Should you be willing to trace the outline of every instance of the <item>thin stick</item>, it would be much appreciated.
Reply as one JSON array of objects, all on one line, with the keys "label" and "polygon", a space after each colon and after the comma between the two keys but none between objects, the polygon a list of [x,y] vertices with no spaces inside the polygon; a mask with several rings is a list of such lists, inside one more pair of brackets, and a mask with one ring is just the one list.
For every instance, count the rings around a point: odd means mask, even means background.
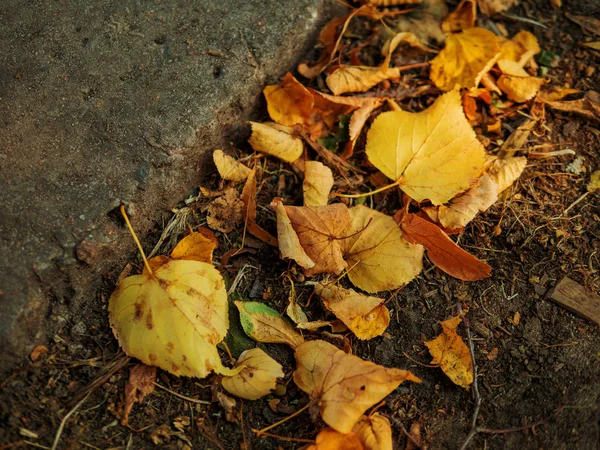
[{"label": "thin stick", "polygon": [[358,194],[347,194],[333,193],[332,196],[348,198],[359,198],[366,197],[372,195],[378,194],[379,193],[397,186],[400,184],[400,180],[397,181],[393,183],[382,187],[375,190],[364,193]]},{"label": "thin stick", "polygon": [[178,393],[167,388],[155,382],[152,383],[157,387],[158,387],[183,400],[189,401],[193,403],[200,404],[209,405],[212,403],[211,402],[195,399],[186,396]]},{"label": "thin stick", "polygon": [[431,365],[422,363],[416,360],[411,357],[405,352],[403,350],[403,355],[410,360],[420,366],[428,368],[438,368],[441,366],[439,365]]},{"label": "thin stick", "polygon": [[570,209],[571,209],[576,205],[586,198],[590,191],[588,191],[582,195],[577,199],[567,208],[565,210],[563,213],[563,216],[566,216]]},{"label": "thin stick", "polygon": [[312,402],[309,402],[303,407],[297,411],[281,420],[271,425],[260,430],[258,430],[252,429],[253,432],[257,434],[257,436],[259,436],[268,431],[278,426],[299,415],[307,409],[312,405]]},{"label": "thin stick", "polygon": [[473,365],[473,372],[474,380],[472,385],[473,389],[473,395],[475,403],[475,407],[472,420],[471,429],[460,450],[465,450],[468,446],[469,443],[478,432],[477,425],[477,421],[482,402],[482,399],[478,387],[478,369],[475,357],[475,352],[469,324],[463,313],[462,307],[460,303],[458,303],[457,308],[466,330],[469,349]]},{"label": "thin stick", "polygon": [[120,211],[138,248],[140,252],[146,268],[151,275],[154,276],[143,249],[139,240],[136,235],[130,222],[127,214],[125,210],[125,206],[121,204]]},{"label": "thin stick", "polygon": [[67,421],[88,398],[90,394],[88,393],[85,397],[76,404],[65,416],[62,420],[56,434],[51,450],[56,450],[57,447],[60,440],[61,435],[64,429],[64,427]]},{"label": "thin stick", "polygon": [[312,444],[316,441],[314,440],[299,438],[290,437],[278,435],[266,432],[265,431],[262,435],[282,440],[293,442],[308,443]]}]

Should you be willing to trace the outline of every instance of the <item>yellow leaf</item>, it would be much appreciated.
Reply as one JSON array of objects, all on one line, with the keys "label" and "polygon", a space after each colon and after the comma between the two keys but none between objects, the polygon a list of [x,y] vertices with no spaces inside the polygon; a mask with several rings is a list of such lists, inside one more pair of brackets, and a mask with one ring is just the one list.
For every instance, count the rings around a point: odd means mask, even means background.
[{"label": "yellow leaf", "polygon": [[590,192],[594,192],[599,189],[600,189],[600,170],[597,170],[591,174],[590,180],[586,187],[587,191]]},{"label": "yellow leaf", "polygon": [[461,0],[456,9],[445,18],[441,26],[444,33],[448,34],[462,31],[474,27],[477,15],[476,6],[476,0]]},{"label": "yellow leaf", "polygon": [[[326,206],[302,207],[283,206],[283,212],[280,208],[280,200],[276,200],[272,203],[278,212],[278,236],[280,243],[280,249],[284,257],[289,257],[295,260],[305,269],[305,273],[309,276],[319,273],[332,273],[339,274],[347,265],[342,257],[340,240],[344,235],[344,231],[350,222],[350,218],[347,207],[343,204],[339,203]],[[293,229],[291,231],[285,220],[286,216]],[[309,260],[316,263],[311,267],[307,267]],[[284,233],[283,239],[279,236],[280,228]],[[301,250],[296,246],[300,244]],[[304,258],[303,251],[308,260]],[[295,232],[296,238],[292,232]]]},{"label": "yellow leaf", "polygon": [[226,180],[238,182],[244,181],[248,176],[250,169],[229,155],[225,154],[222,150],[215,150],[213,153],[213,160],[221,177]]},{"label": "yellow leaf", "polygon": [[282,378],[284,373],[280,364],[259,348],[253,348],[242,353],[238,359],[236,367],[243,367],[239,373],[230,377],[223,377],[221,382],[224,389],[230,393],[238,397],[249,400],[255,400],[267,395],[276,387],[277,378]]},{"label": "yellow leaf", "polygon": [[448,377],[456,384],[467,389],[472,384],[474,377],[473,364],[469,349],[461,337],[457,334],[456,330],[461,321],[460,315],[442,322],[441,321],[442,333],[435,340],[424,342],[433,357],[432,364],[440,364],[441,368]]},{"label": "yellow leaf", "polygon": [[334,320],[330,321],[324,320],[315,320],[317,321],[301,322],[297,324],[298,329],[303,329],[311,331],[315,331],[319,329],[327,326],[331,327],[333,332],[342,332],[348,329],[345,324],[339,320]]},{"label": "yellow leaf", "polygon": [[505,59],[518,63],[522,67],[535,55],[541,51],[537,38],[532,33],[525,31],[520,31],[512,38],[503,42],[501,46],[501,54],[498,60]]},{"label": "yellow leaf", "polygon": [[358,437],[352,432],[346,434],[338,432],[331,428],[325,428],[319,432],[315,440],[315,444],[310,446],[305,450],[365,450]]},{"label": "yellow leaf", "polygon": [[454,229],[464,227],[475,217],[478,212],[482,212],[488,209],[498,199],[498,195],[513,184],[520,177],[526,166],[528,160],[524,157],[512,157],[504,159],[496,159],[491,165],[487,172],[479,179],[475,185],[461,196],[453,200],[447,206],[442,204],[439,208],[437,220],[447,229]]},{"label": "yellow leaf", "polygon": [[482,13],[486,15],[491,16],[496,13],[508,10],[515,2],[515,0],[477,0],[479,6]]},{"label": "yellow leaf", "polygon": [[304,338],[298,333],[294,329],[289,323],[282,318],[278,312],[267,306],[262,303],[256,302],[248,302],[234,301],[240,313],[240,318],[241,324],[246,334],[256,341],[266,343],[281,343],[289,345],[294,349],[304,342]]},{"label": "yellow leaf", "polygon": [[380,401],[405,380],[420,382],[421,380],[408,371],[392,368],[386,368],[352,355],[347,354],[330,343],[320,340],[305,342],[297,348],[295,354],[297,365],[294,375],[294,380],[298,387],[310,395],[318,408],[325,423],[340,433],[349,433],[365,411],[370,407]]},{"label": "yellow leaf", "polygon": [[366,153],[372,164],[393,180],[398,180],[403,191],[419,202],[428,199],[435,205],[444,203],[465,190],[475,182],[482,172],[484,159],[484,149],[463,112],[460,94],[455,90],[441,96],[427,109],[419,113],[411,113],[403,111],[394,111],[382,113],[376,118],[367,135]]},{"label": "yellow leaf", "polygon": [[305,206],[323,206],[327,205],[331,188],[333,187],[334,181],[333,175],[331,169],[318,161],[305,161],[305,168],[303,185],[304,203]]},{"label": "yellow leaf", "polygon": [[348,264],[348,275],[351,282],[360,289],[370,293],[388,290],[396,289],[414,279],[422,271],[423,246],[410,244],[402,237],[402,233],[398,225],[393,218],[364,206],[359,205],[350,209],[351,222],[346,231],[346,237],[342,242],[344,258]]},{"label": "yellow leaf", "polygon": [[392,54],[399,44],[403,42],[425,51],[431,51],[413,33],[405,32],[397,33],[397,34],[387,41],[382,49],[382,53],[385,58],[381,65],[376,67],[364,66],[342,66],[330,74],[326,79],[326,83],[329,88],[336,96],[348,92],[365,92],[382,81],[397,78],[401,75],[399,68],[389,68]]},{"label": "yellow leaf", "polygon": [[600,41],[596,41],[594,42],[586,42],[582,44],[583,46],[596,50],[600,51]]},{"label": "yellow leaf", "polygon": [[228,329],[228,304],[224,281],[218,271],[211,265],[200,261],[171,260],[155,270],[153,275],[147,272],[129,277],[121,281],[109,301],[109,318],[113,331],[125,353],[149,365],[157,366],[177,376],[206,377],[210,372],[227,373],[228,369],[222,366],[216,345],[224,339]]},{"label": "yellow leaf", "polygon": [[199,232],[195,232],[183,238],[176,246],[171,253],[171,259],[194,260],[208,263],[212,263],[213,252],[217,245],[216,244],[215,239],[212,239]]},{"label": "yellow leaf", "polygon": [[454,89],[456,85],[462,88],[470,88],[477,87],[483,75],[491,69],[499,56],[500,44],[501,39],[490,31],[480,28],[470,28],[460,33],[447,36],[445,47],[431,62],[430,78],[438,88],[447,91]]},{"label": "yellow leaf", "polygon": [[262,123],[250,122],[252,129],[252,134],[249,140],[250,144],[254,150],[274,156],[287,162],[293,162],[302,155],[304,148],[302,140],[294,136],[292,129],[269,123]]},{"label": "yellow leaf", "polygon": [[388,309],[382,304],[384,299],[378,297],[368,296],[357,292],[351,289],[347,289],[331,284],[326,284],[320,283],[315,286],[315,291],[322,299],[325,307],[329,310],[337,317],[360,339],[370,339],[383,334],[389,324],[390,317]]},{"label": "yellow leaf", "polygon": [[503,73],[497,81],[498,87],[512,100],[518,103],[521,103],[531,99],[537,94],[541,86],[545,83],[545,79],[530,76],[518,63],[505,59],[498,60],[498,66]]},{"label": "yellow leaf", "polygon": [[361,418],[353,428],[352,432],[357,435],[365,450],[393,450],[392,431],[389,420],[384,416],[378,413],[375,413],[369,416],[362,416]]}]

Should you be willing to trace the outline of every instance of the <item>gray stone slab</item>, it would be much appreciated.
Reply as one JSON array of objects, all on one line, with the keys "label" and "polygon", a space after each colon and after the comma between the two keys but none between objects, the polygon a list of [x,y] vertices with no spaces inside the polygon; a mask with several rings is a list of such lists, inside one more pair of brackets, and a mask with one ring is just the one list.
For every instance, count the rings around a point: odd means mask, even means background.
[{"label": "gray stone slab", "polygon": [[35,1],[3,0],[0,5],[0,181],[0,368],[7,368],[58,327],[81,303],[97,301],[95,294],[103,273],[120,265],[134,251],[129,237],[107,215],[124,201],[136,205],[135,226],[142,233],[186,195],[187,190],[197,186],[204,170],[205,153],[238,136],[244,120],[256,110],[262,87],[288,71],[312,43],[333,2],[326,0],[115,1],[63,0]]}]

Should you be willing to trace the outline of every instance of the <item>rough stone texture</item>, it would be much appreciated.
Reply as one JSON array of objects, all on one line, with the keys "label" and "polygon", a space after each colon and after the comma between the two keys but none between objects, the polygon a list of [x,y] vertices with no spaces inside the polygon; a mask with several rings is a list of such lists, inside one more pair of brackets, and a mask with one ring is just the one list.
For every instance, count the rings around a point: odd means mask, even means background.
[{"label": "rough stone texture", "polygon": [[103,273],[116,268],[134,250],[130,239],[108,214],[123,202],[135,205],[135,226],[142,233],[198,184],[206,159],[202,155],[239,135],[243,123],[256,109],[264,83],[277,81],[312,43],[332,3],[325,0],[197,1],[112,1],[64,0],[34,1],[4,0],[0,5],[0,180],[0,361],[0,369],[9,367],[67,320],[85,302],[93,302]]}]

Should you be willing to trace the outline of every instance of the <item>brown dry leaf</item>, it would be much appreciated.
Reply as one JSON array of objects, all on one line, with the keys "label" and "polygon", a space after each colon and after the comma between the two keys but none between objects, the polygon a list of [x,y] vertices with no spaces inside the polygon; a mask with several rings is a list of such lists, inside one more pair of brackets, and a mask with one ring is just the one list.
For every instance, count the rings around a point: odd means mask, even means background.
[{"label": "brown dry leaf", "polygon": [[423,441],[421,433],[421,425],[418,421],[414,421],[411,425],[409,432],[407,436],[408,437],[406,445],[405,450],[416,450],[424,448]]},{"label": "brown dry leaf", "polygon": [[360,339],[370,339],[382,335],[389,325],[390,317],[388,309],[383,305],[384,299],[378,297],[368,296],[357,292],[351,289],[347,289],[331,284],[319,283],[315,285],[315,291],[321,298],[325,307],[337,317]]},{"label": "brown dry leaf", "polygon": [[401,226],[406,240],[415,244],[421,244],[425,246],[430,260],[439,268],[450,275],[456,278],[467,281],[475,281],[489,277],[491,272],[491,267],[464,250],[448,237],[440,227],[414,214],[408,214],[402,219]]},{"label": "brown dry leaf", "polygon": [[291,163],[298,159],[302,154],[304,150],[304,146],[302,140],[294,136],[293,129],[275,124],[271,123],[263,123],[249,122],[252,128],[252,134],[248,142],[255,151],[265,153]]},{"label": "brown dry leaf", "polygon": [[337,125],[339,115],[349,112],[352,108],[346,105],[332,102],[320,95],[315,95],[295,79],[292,74],[288,72],[283,79],[281,85],[269,85],[263,90],[267,103],[267,108],[270,116],[276,123],[287,126],[301,125],[309,134],[315,138],[321,137],[329,133]]},{"label": "brown dry leaf", "polygon": [[546,101],[545,104],[554,109],[569,113],[576,113],[593,120],[600,120],[600,95],[594,91],[589,91],[584,98],[575,100],[561,101]]},{"label": "brown dry leaf", "polygon": [[243,214],[244,204],[240,198],[237,190],[233,188],[229,188],[224,191],[224,195],[217,198],[210,203],[207,210],[207,225],[212,229],[226,233],[230,232],[239,224],[243,222]]},{"label": "brown dry leaf", "polygon": [[570,20],[577,24],[587,31],[593,34],[600,35],[600,19],[591,16],[575,15],[569,13],[565,13],[565,16]]},{"label": "brown dry leaf", "polygon": [[396,289],[409,282],[417,276],[422,270],[422,259],[424,250],[422,246],[410,244],[402,237],[402,233],[393,218],[362,205],[358,205],[349,210],[351,221],[345,232],[347,237],[342,242],[344,259],[349,264],[348,277],[355,286],[369,293]]},{"label": "brown dry leaf", "polygon": [[30,355],[30,359],[34,362],[38,360],[41,356],[49,352],[49,350],[46,346],[42,345],[38,345],[31,351]]},{"label": "brown dry leaf", "polygon": [[[297,70],[304,78],[312,79],[318,76],[330,62],[336,50],[338,41],[337,37],[343,34],[348,22],[352,15],[344,17],[337,17],[328,22],[322,29],[319,35],[319,41],[324,47],[318,60],[310,65],[305,61],[298,65]],[[338,28],[343,27],[340,33],[338,33]]]},{"label": "brown dry leaf", "polygon": [[382,81],[390,79],[394,79],[400,77],[400,68],[389,68],[391,56],[400,43],[404,42],[412,46],[428,52],[432,51],[419,40],[413,33],[406,32],[396,33],[396,35],[386,42],[382,50],[384,60],[380,66],[373,67],[369,66],[342,66],[327,76],[326,83],[329,88],[336,96],[348,92],[365,92]]},{"label": "brown dry leaf", "polygon": [[293,322],[297,324],[301,323],[308,322],[308,318],[304,312],[301,306],[298,304],[294,285],[292,283],[290,294],[288,298],[289,303],[286,309],[286,314],[291,318]]},{"label": "brown dry leaf", "polygon": [[499,57],[501,39],[490,31],[480,28],[471,28],[460,33],[447,36],[445,47],[431,62],[430,78],[438,88],[447,91],[454,89],[457,85],[461,88],[476,88],[484,75],[491,69]]},{"label": "brown dry leaf", "polygon": [[502,73],[497,82],[498,87],[512,100],[518,103],[522,103],[531,99],[536,95],[545,81],[544,79],[530,76],[519,64],[507,59],[500,59],[497,64]]},{"label": "brown dry leaf", "polygon": [[[305,273],[309,276],[319,273],[333,273],[338,274],[348,266],[342,257],[340,240],[350,222],[350,216],[345,205],[338,203],[333,205],[312,207],[307,206],[303,207],[283,206],[285,214],[278,214],[278,237],[281,222],[284,235],[279,237],[280,241],[280,248],[283,256],[294,259],[305,269]],[[272,205],[280,212],[280,199],[275,199]],[[301,252],[296,245],[296,238],[301,247]],[[289,220],[289,226],[285,221],[285,215]],[[315,263],[312,267],[308,267],[311,261]],[[284,247],[282,248],[281,239],[284,239]],[[303,256],[302,250],[309,259],[308,260]],[[295,231],[296,237],[295,239],[291,231]],[[288,229],[291,224],[292,230]]]},{"label": "brown dry leaf", "polygon": [[319,432],[315,440],[315,443],[306,448],[306,450],[365,450],[361,443],[360,439],[352,432],[345,434],[337,431],[331,428],[325,428]]},{"label": "brown dry leaf", "polygon": [[366,0],[363,2],[372,6],[381,6],[385,7],[401,5],[418,4],[422,3],[423,0]]},{"label": "brown dry leaf", "polygon": [[342,157],[348,159],[353,153],[354,146],[361,133],[362,130],[365,124],[370,117],[374,110],[378,108],[383,104],[383,100],[375,98],[366,99],[361,106],[352,115],[350,119],[348,131],[349,131],[349,139]]},{"label": "brown dry leaf", "polygon": [[443,204],[468,188],[479,178],[483,169],[484,149],[464,114],[460,95],[458,91],[451,91],[441,96],[427,109],[416,114],[404,111],[394,111],[382,113],[375,119],[367,135],[366,152],[370,162],[392,180],[399,182],[400,188],[412,198],[420,202],[428,198],[434,205]]},{"label": "brown dry leaf", "polygon": [[215,240],[208,237],[204,234],[199,232],[194,232],[181,240],[172,251],[170,255],[172,259],[193,260],[209,263],[212,263],[213,251],[217,246]]},{"label": "brown dry leaf", "polygon": [[326,206],[328,202],[330,192],[333,186],[334,182],[333,174],[330,168],[317,161],[305,161],[305,168],[303,185],[304,205],[307,206]]},{"label": "brown dry leaf", "polygon": [[501,46],[501,54],[498,60],[506,59],[519,64],[519,66],[524,67],[534,55],[540,53],[541,49],[536,37],[532,33],[525,31],[520,31],[510,39],[503,42]]},{"label": "brown dry leaf", "polygon": [[365,450],[393,450],[392,431],[389,420],[384,416],[376,412],[368,416],[362,416],[351,431],[357,435]]},{"label": "brown dry leaf", "polygon": [[245,181],[250,171],[250,169],[231,156],[226,154],[221,150],[215,150],[213,153],[213,160],[221,177],[226,180],[237,182]]},{"label": "brown dry leaf", "polygon": [[121,422],[122,426],[128,426],[128,418],[135,403],[140,403],[149,395],[154,391],[156,378],[156,367],[151,367],[144,364],[136,364],[131,368],[128,380],[125,386],[123,403],[120,408]]},{"label": "brown dry leaf", "polygon": [[293,327],[285,320],[281,317],[279,313],[261,302],[248,302],[234,301],[240,313],[240,322],[246,334],[256,341],[266,343],[283,343],[295,348],[304,342],[303,336],[295,331]]},{"label": "brown dry leaf", "polygon": [[456,9],[445,18],[441,26],[443,31],[447,34],[459,32],[474,27],[477,14],[476,0],[461,0]]},{"label": "brown dry leaf", "polygon": [[325,423],[340,433],[349,433],[365,411],[385,397],[405,380],[421,382],[421,380],[408,371],[380,366],[344,352],[326,341],[316,340],[301,344],[296,350],[295,355],[297,366],[293,378],[299,388],[308,393],[318,408]]},{"label": "brown dry leaf", "polygon": [[304,269],[309,269],[315,266],[316,263],[307,254],[301,244],[298,236],[287,214],[285,207],[280,199],[276,197],[270,205],[276,211],[277,219],[277,231],[279,248],[281,253],[281,257],[285,259],[292,259]]},{"label": "brown dry leaf", "polygon": [[256,400],[269,394],[276,386],[278,378],[284,377],[284,373],[281,365],[260,348],[255,348],[244,351],[239,357],[235,367],[244,367],[239,373],[230,377],[223,377],[221,383],[224,389],[230,393],[238,397],[249,400]]},{"label": "brown dry leaf", "polygon": [[319,329],[327,326],[331,327],[333,332],[344,332],[348,329],[344,323],[339,320],[333,320],[329,321],[325,320],[318,320],[314,321],[306,322],[301,322],[297,324],[298,329],[303,329],[311,331],[315,331]]},{"label": "brown dry leaf", "polygon": [[241,199],[244,205],[243,211],[245,227],[251,234],[269,245],[277,247],[278,245],[278,240],[255,222],[256,216],[256,196],[257,192],[256,179],[256,170],[252,169],[249,173],[241,195]]},{"label": "brown dry leaf", "polygon": [[478,213],[487,210],[498,199],[498,195],[504,190],[511,186],[520,176],[526,167],[527,161],[526,157],[509,157],[511,158],[498,159],[493,162],[488,172],[483,175],[474,186],[461,196],[453,200],[447,205],[440,205],[438,213],[438,220],[445,228],[450,229],[460,228],[466,226]]},{"label": "brown dry leaf", "polygon": [[505,11],[509,9],[515,2],[515,0],[476,0],[482,13],[488,16],[490,16],[496,13]]},{"label": "brown dry leaf", "polygon": [[426,342],[425,343],[433,357],[432,364],[439,364],[444,373],[456,384],[464,388],[468,389],[474,379],[473,364],[469,349],[461,337],[457,334],[456,330],[461,321],[461,317],[459,316],[441,322],[442,332],[436,339]]}]

